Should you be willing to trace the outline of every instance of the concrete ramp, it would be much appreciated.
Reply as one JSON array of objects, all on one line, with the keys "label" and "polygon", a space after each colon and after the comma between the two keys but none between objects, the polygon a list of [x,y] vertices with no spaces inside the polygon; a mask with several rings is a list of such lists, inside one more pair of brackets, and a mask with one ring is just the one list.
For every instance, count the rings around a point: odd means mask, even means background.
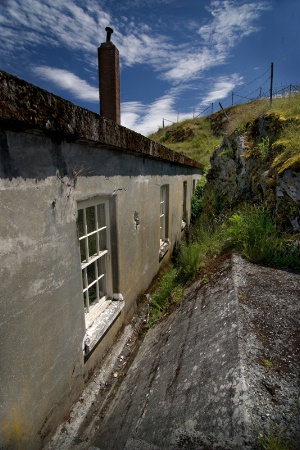
[{"label": "concrete ramp", "polygon": [[94,447],[104,450],[220,449],[235,450],[256,448],[259,433],[267,432],[271,423],[274,430],[281,430],[294,444],[296,449],[300,441],[299,420],[299,380],[300,366],[299,333],[300,275],[252,264],[235,255],[226,258],[222,261],[208,283],[196,282],[186,291],[184,300],[179,308],[161,323],[149,331],[117,394],[104,417],[99,423],[99,429],[93,441]]}]

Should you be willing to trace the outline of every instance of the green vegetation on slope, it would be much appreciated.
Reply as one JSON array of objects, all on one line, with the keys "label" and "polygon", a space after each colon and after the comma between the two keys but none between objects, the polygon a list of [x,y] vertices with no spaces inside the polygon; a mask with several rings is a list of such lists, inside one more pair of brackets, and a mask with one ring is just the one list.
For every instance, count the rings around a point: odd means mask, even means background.
[{"label": "green vegetation on slope", "polygon": [[[192,224],[185,238],[181,243],[170,269],[162,277],[153,293],[150,308],[150,326],[165,315],[168,310],[179,303],[185,284],[201,274],[203,282],[209,281],[209,268],[218,257],[230,251],[237,251],[252,261],[282,268],[300,269],[300,255],[299,236],[283,233],[273,215],[271,205],[254,204],[250,201],[237,206],[225,209],[221,198],[213,191],[204,192],[206,180],[204,176],[198,184],[192,199]],[[207,164],[215,146],[219,145],[224,134],[235,132],[246,136],[250,140],[249,157],[258,158],[264,171],[266,167],[278,172],[287,165],[299,166],[300,144],[300,122],[298,116],[300,109],[300,95],[295,95],[288,98],[274,99],[272,110],[268,111],[269,105],[265,99],[226,109],[229,122],[220,111],[209,117],[183,122],[160,130],[151,137],[175,149],[181,148],[182,152],[192,157],[192,152],[196,152],[198,160]],[[270,134],[257,142],[255,128],[261,115],[270,118]]]},{"label": "green vegetation on slope", "polygon": [[184,121],[165,128],[160,128],[157,133],[150,135],[149,138],[162,144],[197,161],[198,161],[207,166],[213,150],[219,146],[221,142],[221,136],[216,136],[211,129],[210,122],[204,118],[193,119]]},{"label": "green vegetation on slope", "polygon": [[[225,109],[227,117],[226,118],[221,110],[208,116],[190,119],[161,128],[157,132],[150,135],[149,138],[191,158],[204,164],[205,168],[209,166],[210,157],[215,149],[220,145],[224,135],[229,135],[235,131],[242,132],[246,125],[261,116],[268,113],[272,113],[282,117],[285,120],[294,119],[290,122],[300,122],[300,93],[289,97],[273,99],[272,108],[270,111],[269,100],[265,99],[256,100],[251,102],[230,107]],[[299,146],[300,139],[298,127],[298,137],[297,141]],[[291,131],[294,136],[296,134]],[[281,139],[285,139],[283,135]]]},{"label": "green vegetation on slope", "polygon": [[201,275],[203,283],[209,281],[209,274],[211,266],[217,258],[226,253],[235,251],[241,254],[253,262],[265,264],[280,268],[300,269],[300,246],[296,240],[287,235],[282,235],[273,218],[263,206],[244,203],[242,208],[225,218],[215,217],[213,221],[204,211],[191,227],[187,236],[182,242],[171,267],[162,277],[153,294],[150,305],[150,325],[154,324],[166,314],[170,308],[180,302],[185,284],[192,281],[197,276]]}]

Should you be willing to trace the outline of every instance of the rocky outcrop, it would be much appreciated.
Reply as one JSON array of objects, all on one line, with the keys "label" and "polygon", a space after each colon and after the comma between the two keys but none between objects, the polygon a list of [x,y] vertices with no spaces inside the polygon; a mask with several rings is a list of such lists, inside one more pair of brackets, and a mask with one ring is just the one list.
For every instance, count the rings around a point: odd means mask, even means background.
[{"label": "rocky outcrop", "polygon": [[235,206],[245,201],[264,204],[276,217],[277,222],[288,232],[300,232],[300,154],[296,135],[293,139],[282,139],[285,129],[294,125],[294,130],[299,130],[299,118],[287,120],[283,117],[273,114],[267,114],[239,129],[229,136],[225,136],[221,145],[214,153],[211,159],[211,168],[207,176],[208,182],[205,189],[206,203],[218,213]]}]

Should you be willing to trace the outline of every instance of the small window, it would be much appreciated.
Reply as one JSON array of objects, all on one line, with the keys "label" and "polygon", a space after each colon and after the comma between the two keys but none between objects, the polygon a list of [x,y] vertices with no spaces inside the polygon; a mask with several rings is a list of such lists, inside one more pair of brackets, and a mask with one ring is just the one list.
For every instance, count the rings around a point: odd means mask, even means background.
[{"label": "small window", "polygon": [[195,192],[196,186],[196,181],[197,180],[193,179],[193,194]]},{"label": "small window", "polygon": [[169,248],[170,243],[168,234],[169,232],[168,228],[169,210],[169,185],[163,185],[160,190],[160,249],[159,256],[161,260]]},{"label": "small window", "polygon": [[109,237],[109,227],[108,204],[106,201],[93,202],[89,201],[81,203],[78,210],[78,225],[81,261],[84,306],[86,314],[89,314],[91,309],[97,304],[103,302],[106,298],[108,294],[108,290],[110,283],[110,275],[109,262],[110,258]]},{"label": "small window", "polygon": [[165,185],[161,187],[160,201],[160,240],[164,241],[164,240],[168,239],[168,192],[169,188],[168,185]]},{"label": "small window", "polygon": [[184,223],[184,227],[187,221],[187,181],[184,181],[183,184],[183,207],[182,216],[182,220]]},{"label": "small window", "polygon": [[121,293],[113,293],[110,238],[111,231],[110,226],[112,219],[110,216],[111,204],[111,199],[104,199],[99,197],[78,203],[78,227],[83,295],[83,307],[85,314],[85,320],[86,330],[83,342],[83,346],[84,360],[87,361],[93,351],[109,329],[120,315],[125,303]]}]

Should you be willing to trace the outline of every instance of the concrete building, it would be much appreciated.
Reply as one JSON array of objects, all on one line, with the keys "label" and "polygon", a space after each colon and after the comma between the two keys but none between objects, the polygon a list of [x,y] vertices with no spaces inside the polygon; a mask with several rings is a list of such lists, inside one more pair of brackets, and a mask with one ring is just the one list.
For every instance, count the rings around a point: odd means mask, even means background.
[{"label": "concrete building", "polygon": [[61,421],[67,417],[70,407],[79,396],[85,382],[110,346],[121,328],[133,315],[138,295],[147,288],[181,236],[183,218],[189,223],[191,197],[195,184],[201,175],[201,165],[107,119],[64,100],[4,72],[0,72],[0,227],[1,251],[0,340],[1,346],[0,369],[1,388],[0,399],[0,449],[38,450]]}]

